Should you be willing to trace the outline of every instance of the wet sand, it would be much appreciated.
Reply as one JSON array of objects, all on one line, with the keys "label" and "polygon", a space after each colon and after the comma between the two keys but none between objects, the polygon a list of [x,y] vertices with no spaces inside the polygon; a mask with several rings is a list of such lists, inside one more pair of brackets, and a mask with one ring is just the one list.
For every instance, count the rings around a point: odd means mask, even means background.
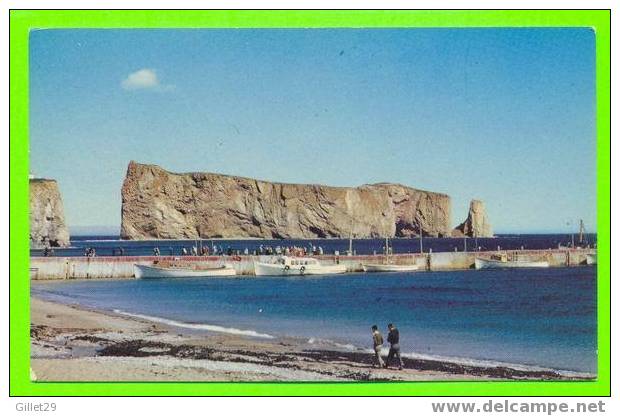
[{"label": "wet sand", "polygon": [[42,381],[410,381],[433,380],[589,380],[584,377],[567,377],[553,371],[525,371],[504,367],[481,367],[431,360],[403,358],[404,370],[378,368],[374,366],[374,355],[364,351],[341,351],[318,347],[312,348],[300,339],[286,338],[264,340],[248,337],[210,333],[187,333],[175,328],[135,318],[46,301],[33,297],[31,301],[31,374],[34,379]]}]

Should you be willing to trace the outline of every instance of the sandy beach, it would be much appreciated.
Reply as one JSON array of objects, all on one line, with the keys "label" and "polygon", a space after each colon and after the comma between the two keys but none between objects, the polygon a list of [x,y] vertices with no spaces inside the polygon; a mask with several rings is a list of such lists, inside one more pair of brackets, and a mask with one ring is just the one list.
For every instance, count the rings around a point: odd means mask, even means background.
[{"label": "sandy beach", "polygon": [[552,371],[525,371],[504,367],[479,367],[439,361],[404,358],[404,370],[378,368],[373,365],[374,357],[366,351],[344,351],[314,348],[298,339],[281,338],[265,340],[247,337],[212,333],[185,333],[176,328],[131,317],[50,302],[33,297],[31,301],[31,361],[32,377],[39,381],[386,381],[528,379],[561,380],[584,378],[569,378]]}]

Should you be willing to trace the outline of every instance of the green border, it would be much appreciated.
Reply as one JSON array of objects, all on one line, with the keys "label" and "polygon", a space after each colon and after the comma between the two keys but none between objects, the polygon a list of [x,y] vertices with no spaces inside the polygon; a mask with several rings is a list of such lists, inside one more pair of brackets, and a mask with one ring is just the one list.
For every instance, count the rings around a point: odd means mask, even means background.
[{"label": "green border", "polygon": [[[102,11],[38,11],[12,10],[10,14],[10,348],[10,394],[14,396],[85,395],[107,396],[204,395],[399,395],[426,396],[447,395],[492,396],[610,396],[610,10],[570,11],[279,11]],[[596,34],[598,225],[598,311],[599,373],[597,382],[430,382],[382,383],[127,383],[60,383],[54,382],[34,383],[29,380],[29,307],[28,170],[28,31],[37,28],[281,28],[368,27],[520,27],[593,27]]]}]

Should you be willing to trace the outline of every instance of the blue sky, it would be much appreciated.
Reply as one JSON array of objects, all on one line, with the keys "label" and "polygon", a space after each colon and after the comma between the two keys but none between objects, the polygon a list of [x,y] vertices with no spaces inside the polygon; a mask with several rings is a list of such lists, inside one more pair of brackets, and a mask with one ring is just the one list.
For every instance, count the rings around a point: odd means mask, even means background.
[{"label": "blue sky", "polygon": [[157,164],[173,172],[208,171],[286,182],[355,186],[366,183],[395,182],[452,196],[452,219],[455,226],[465,218],[471,198],[483,199],[496,232],[566,232],[583,218],[589,231],[596,228],[594,33],[587,29],[393,29],[281,30],[42,30],[30,32],[30,161],[33,174],[58,179],[64,201],[66,218],[70,226],[119,226],[121,203],[120,190],[129,160]]}]

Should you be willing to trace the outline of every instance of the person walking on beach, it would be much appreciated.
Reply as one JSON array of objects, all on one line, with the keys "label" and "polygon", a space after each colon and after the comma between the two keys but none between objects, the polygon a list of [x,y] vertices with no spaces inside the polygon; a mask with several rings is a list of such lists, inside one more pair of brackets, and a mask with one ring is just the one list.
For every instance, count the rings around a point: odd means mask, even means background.
[{"label": "person walking on beach", "polygon": [[378,329],[377,325],[373,325],[371,329],[372,329],[373,341],[373,347],[379,368],[384,367],[384,363],[381,356],[381,351],[384,341],[382,335]]},{"label": "person walking on beach", "polygon": [[399,332],[397,328],[391,323],[388,326],[388,336],[387,340],[390,344],[389,352],[385,364],[385,368],[388,368],[392,360],[392,358],[397,357],[399,366],[398,369],[402,370],[403,366],[403,362],[400,353],[399,336]]}]

